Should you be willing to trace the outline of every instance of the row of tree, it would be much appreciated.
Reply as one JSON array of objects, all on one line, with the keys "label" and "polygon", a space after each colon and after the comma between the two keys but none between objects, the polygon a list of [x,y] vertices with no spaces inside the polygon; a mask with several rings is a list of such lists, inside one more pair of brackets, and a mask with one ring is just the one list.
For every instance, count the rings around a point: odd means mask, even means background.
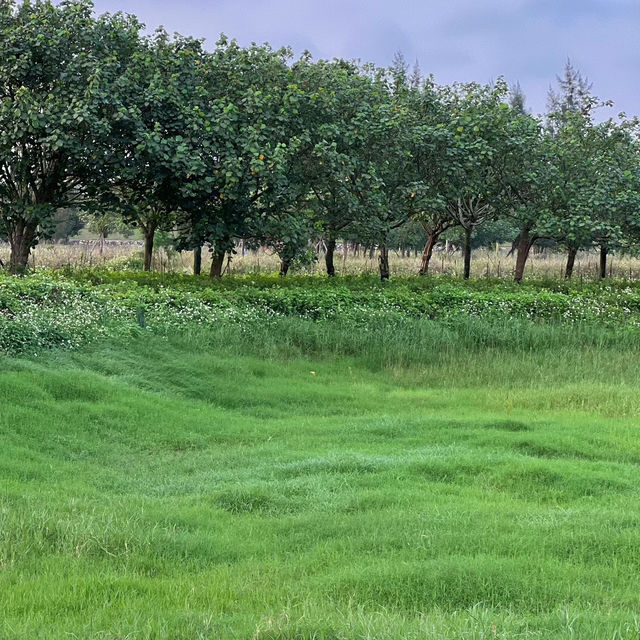
[{"label": "row of tree", "polygon": [[599,247],[603,277],[609,251],[631,249],[640,238],[640,161],[637,120],[624,117],[597,123],[592,115],[598,104],[585,80],[568,65],[543,119],[526,112],[522,94],[503,83],[438,85],[415,69],[411,74],[400,56],[388,70],[345,60],[314,61],[307,53],[295,60],[290,50],[254,45],[243,47],[223,37],[210,52],[201,41],[160,31],[146,37],[136,17],[119,14],[95,16],[89,0],[68,0],[57,5],[47,2],[0,2],[0,234],[11,244],[10,270],[22,271],[36,242],[51,233],[59,209],[81,208],[90,214],[117,213],[125,223],[139,227],[145,238],[145,270],[150,268],[156,231],[172,231],[177,249],[195,251],[194,271],[199,272],[203,247],[212,252],[211,276],[221,276],[225,255],[233,251],[238,237],[255,246],[269,246],[280,255],[283,275],[314,239],[324,238],[327,274],[335,275],[334,252],[338,239],[349,238],[378,248],[381,278],[389,277],[388,240],[408,223],[420,225],[426,237],[420,273],[427,274],[434,246],[448,229],[459,227],[464,237],[465,277],[469,275],[473,235],[487,221],[508,221],[518,229],[516,279],[521,280],[532,243],[546,237],[567,248],[569,277],[577,250]]}]

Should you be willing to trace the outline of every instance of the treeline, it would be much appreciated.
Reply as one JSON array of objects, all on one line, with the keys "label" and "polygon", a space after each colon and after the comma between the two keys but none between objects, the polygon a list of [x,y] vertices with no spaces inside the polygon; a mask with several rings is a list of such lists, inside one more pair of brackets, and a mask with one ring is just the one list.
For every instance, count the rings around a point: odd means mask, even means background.
[{"label": "treeline", "polygon": [[527,113],[521,92],[503,83],[438,85],[398,57],[388,69],[343,60],[315,61],[306,53],[295,60],[290,50],[254,45],[243,47],[223,37],[211,51],[198,40],[160,31],[147,37],[136,17],[120,14],[95,16],[90,1],[70,0],[56,6],[48,2],[0,2],[0,233],[11,245],[10,271],[19,272],[26,267],[32,247],[51,233],[60,209],[82,209],[88,216],[116,215],[126,224],[139,227],[145,238],[145,270],[151,267],[155,232],[171,231],[177,249],[195,251],[194,272],[199,273],[203,249],[212,253],[211,277],[221,276],[225,257],[241,238],[247,247],[270,247],[280,256],[282,275],[320,239],[324,241],[327,274],[335,275],[334,252],[339,239],[377,247],[381,278],[389,278],[388,244],[406,225],[420,225],[425,242],[420,273],[426,275],[434,246],[452,227],[462,230],[466,278],[469,274],[473,236],[488,222],[505,221],[517,229],[515,279],[521,281],[531,246],[543,237],[567,248],[566,276],[570,278],[577,250],[600,248],[602,278],[610,251],[633,250],[640,240],[640,158],[637,120],[625,117],[598,123],[593,115],[599,104],[585,80],[569,64],[544,119]]}]

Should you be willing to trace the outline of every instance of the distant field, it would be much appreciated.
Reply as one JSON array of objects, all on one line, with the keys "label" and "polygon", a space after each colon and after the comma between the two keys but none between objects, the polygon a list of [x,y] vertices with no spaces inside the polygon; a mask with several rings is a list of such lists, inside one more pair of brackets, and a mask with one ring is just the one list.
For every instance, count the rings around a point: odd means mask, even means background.
[{"label": "distant field", "polygon": [[[101,249],[96,237],[83,230],[72,244],[58,244],[43,242],[33,250],[30,265],[41,268],[80,267],[101,267],[142,269],[142,245],[138,231],[130,237],[114,235]],[[512,278],[515,265],[515,253],[508,256],[510,247],[504,244],[497,252],[493,249],[474,249],[471,270],[472,276],[478,278],[502,278],[508,280]],[[240,251],[225,263],[224,275],[271,273],[279,271],[279,257],[269,250],[249,251],[243,256]],[[526,278],[563,279],[566,260],[566,253],[549,250],[538,253],[532,252],[525,273]],[[336,271],[343,275],[378,274],[378,257],[362,251],[356,256],[348,250],[346,259],[340,246],[335,257]],[[192,273],[193,252],[178,252],[158,246],[154,255],[153,270],[163,273]],[[430,268],[431,274],[461,277],[463,270],[463,259],[460,251],[449,253],[442,251],[434,254]],[[628,255],[614,255],[609,258],[608,275],[614,278],[640,280],[640,258]],[[417,275],[421,260],[420,253],[403,256],[400,251],[390,251],[391,277]],[[598,255],[594,252],[580,252],[576,259],[574,277],[577,281],[598,279]],[[317,261],[308,265],[292,267],[291,273],[320,274],[325,273],[324,256],[320,254]],[[208,273],[210,266],[210,252],[203,251],[203,273]],[[0,258],[6,262],[9,256],[9,246],[0,244]]]},{"label": "distant field", "polygon": [[[640,530],[639,345],[556,328],[520,327],[530,337],[510,348],[498,342],[486,346],[471,333],[490,330],[470,324],[465,335],[427,323],[423,329],[420,361],[393,357],[374,337],[361,357],[353,349],[358,340],[345,329],[304,341],[313,324],[294,317],[277,325],[278,335],[260,334],[255,325],[202,329],[168,339],[143,332],[126,340],[107,340],[76,351],[52,351],[36,358],[3,358],[0,378],[0,638],[160,639],[195,638],[330,640],[418,638],[635,639],[640,632]],[[413,350],[410,326],[395,335],[397,350]]]}]

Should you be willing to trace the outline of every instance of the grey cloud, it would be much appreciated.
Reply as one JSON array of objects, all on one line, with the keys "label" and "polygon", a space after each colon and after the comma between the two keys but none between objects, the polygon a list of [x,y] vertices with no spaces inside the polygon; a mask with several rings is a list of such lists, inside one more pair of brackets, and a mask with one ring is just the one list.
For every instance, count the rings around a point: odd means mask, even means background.
[{"label": "grey cloud", "polygon": [[381,65],[389,64],[395,51],[402,50],[409,63],[418,58],[424,73],[433,73],[440,82],[477,80],[483,83],[503,74],[511,82],[519,81],[527,94],[529,103],[537,112],[544,109],[547,89],[569,56],[592,81],[597,95],[615,100],[617,110],[636,111],[640,93],[635,84],[640,52],[636,42],[640,27],[640,1],[629,0],[394,0],[194,0],[178,3],[173,0],[96,0],[97,11],[125,10],[137,14],[151,29],[161,23],[169,30],[206,38],[211,45],[222,31],[243,43],[269,41],[273,46],[292,45],[298,53],[308,48],[316,57],[342,57],[369,60]]}]

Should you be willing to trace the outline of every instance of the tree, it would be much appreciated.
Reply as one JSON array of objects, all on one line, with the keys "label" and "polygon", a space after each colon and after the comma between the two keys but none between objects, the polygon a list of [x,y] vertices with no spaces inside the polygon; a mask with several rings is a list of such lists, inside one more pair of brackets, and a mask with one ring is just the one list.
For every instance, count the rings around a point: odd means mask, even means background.
[{"label": "tree", "polygon": [[611,120],[598,124],[594,124],[593,111],[602,104],[591,93],[592,85],[568,61],[563,78],[558,78],[559,91],[550,90],[547,120],[547,162],[549,183],[542,195],[546,202],[546,233],[567,247],[568,254],[565,277],[571,278],[578,250],[596,245],[600,247],[600,278],[606,277],[607,255],[611,249],[620,244],[624,235],[625,218],[633,187],[627,172],[637,164],[637,150],[635,146],[635,122],[627,121],[623,116],[619,124]]},{"label": "tree", "polygon": [[300,134],[297,156],[297,179],[313,196],[319,226],[326,241],[325,263],[328,276],[335,276],[334,253],[339,234],[352,227],[370,231],[369,223],[375,219],[381,203],[380,190],[382,182],[377,170],[381,140],[380,129],[382,110],[388,95],[382,71],[339,60],[331,62],[321,61],[314,63],[306,56],[293,67],[296,85],[303,88],[307,97],[303,107],[306,126]]},{"label": "tree", "polygon": [[406,204],[398,209],[420,225],[426,236],[419,273],[426,276],[435,246],[441,235],[457,223],[448,214],[446,208],[445,185],[460,171],[461,161],[454,134],[449,126],[450,116],[446,102],[444,89],[435,85],[432,78],[427,78],[420,85],[407,93],[407,117],[410,123],[405,126],[406,153],[401,144],[398,155],[404,162],[394,164],[392,169],[402,181],[396,193]]},{"label": "tree", "polygon": [[540,235],[540,223],[543,216],[542,205],[547,184],[548,161],[547,148],[544,143],[544,131],[541,123],[532,116],[512,109],[509,113],[507,135],[508,145],[496,159],[499,164],[496,173],[501,186],[501,215],[511,221],[519,230],[514,246],[517,253],[514,280],[519,283],[523,278],[525,268],[531,248]]},{"label": "tree", "polygon": [[590,113],[593,107],[592,83],[575,68],[569,59],[568,59],[565,65],[563,76],[556,76],[558,88],[550,87],[548,92],[547,101],[547,112],[552,114],[557,113],[564,115],[568,112],[579,112],[586,116]]},{"label": "tree", "polygon": [[523,114],[528,112],[526,105],[526,97],[521,87],[519,82],[518,82],[510,87],[509,96],[509,104],[512,109],[517,112]]},{"label": "tree", "polygon": [[181,201],[179,194],[183,184],[197,165],[193,162],[200,140],[190,127],[191,113],[205,102],[204,85],[207,71],[203,69],[202,60],[205,56],[200,41],[175,35],[172,40],[163,29],[159,29],[153,37],[145,39],[136,58],[136,81],[132,91],[132,100],[137,112],[136,131],[124,153],[124,164],[109,177],[111,206],[117,205],[126,222],[140,228],[144,237],[144,271],[151,269],[155,231],[172,229],[175,218],[175,212]]},{"label": "tree", "polygon": [[311,238],[315,231],[314,227],[313,212],[309,209],[289,210],[288,215],[272,216],[266,223],[262,230],[261,244],[272,248],[281,259],[279,274],[285,277],[293,264],[304,259],[309,260],[309,247]]},{"label": "tree", "polygon": [[105,242],[108,236],[117,231],[126,231],[121,218],[117,212],[100,209],[83,212],[81,216],[88,230],[97,235],[100,255],[103,254]]},{"label": "tree", "polygon": [[551,114],[550,119],[556,119],[548,140],[549,150],[549,181],[545,201],[547,214],[544,224],[546,234],[567,247],[568,255],[565,277],[570,278],[573,272],[575,257],[579,250],[598,246],[600,250],[600,277],[605,278],[607,255],[611,250],[624,244],[626,230],[633,227],[633,221],[637,215],[637,182],[638,152],[635,133],[636,123],[632,121],[593,123],[588,114],[579,111]]},{"label": "tree", "polygon": [[523,112],[512,108],[504,101],[508,96],[508,87],[500,80],[495,85],[483,86],[475,84],[455,85],[448,91],[447,101],[450,118],[449,125],[452,131],[460,167],[443,182],[442,188],[446,203],[446,213],[464,230],[464,279],[470,278],[472,239],[474,230],[499,213],[508,205],[503,175],[508,166],[503,159],[510,153],[514,134],[517,130],[511,126],[512,122],[520,118]]},{"label": "tree", "polygon": [[389,240],[392,233],[406,224],[415,213],[415,192],[414,159],[412,155],[414,131],[418,123],[419,111],[416,107],[420,100],[423,82],[418,80],[419,70],[414,68],[413,78],[407,78],[407,68],[402,57],[397,57],[387,76],[387,92],[381,95],[368,125],[368,139],[366,147],[371,173],[375,172],[376,188],[367,194],[367,216],[354,221],[353,230],[364,242],[379,247],[378,265],[381,279],[386,280],[390,278],[389,259]]},{"label": "tree", "polygon": [[461,226],[464,232],[464,274],[467,279],[470,273],[472,234],[476,228],[508,207],[506,179],[510,170],[507,158],[512,152],[512,135],[519,130],[512,123],[523,116],[506,104],[507,86],[501,81],[494,85],[483,86],[472,83],[439,88],[439,100],[433,102],[432,113],[422,122],[428,122],[414,136],[414,140],[422,142],[423,150],[414,149],[413,155],[422,179],[415,193],[429,200],[428,204],[420,201],[420,211],[417,217],[423,224],[427,238],[420,273],[426,274],[435,242],[440,236],[452,227]]},{"label": "tree", "polygon": [[131,136],[135,120],[126,99],[130,80],[129,72],[139,45],[140,26],[136,19],[118,14],[94,18],[89,0],[69,0],[58,5],[48,1],[16,5],[12,0],[0,3],[0,224],[11,245],[10,269],[15,273],[26,267],[31,249],[41,237],[51,232],[54,214],[57,209],[87,202],[103,184],[105,167],[118,165],[121,159],[122,142]]},{"label": "tree", "polygon": [[245,49],[223,37],[213,53],[203,57],[199,65],[204,75],[204,99],[191,110],[189,129],[193,138],[191,168],[180,192],[180,203],[178,247],[194,249],[208,243],[212,253],[211,277],[220,277],[225,254],[234,250],[236,239],[258,236],[275,200],[269,196],[280,180],[286,179],[281,170],[286,154],[287,93],[290,85],[289,50],[274,51],[270,47],[254,45]]},{"label": "tree", "polygon": [[547,133],[539,120],[528,113],[525,107],[524,97],[518,83],[511,91],[510,104],[513,116],[510,123],[509,150],[500,156],[503,163],[500,174],[500,180],[504,188],[503,193],[504,210],[502,216],[512,224],[518,227],[518,233],[511,249],[516,251],[516,262],[514,280],[519,283],[523,278],[526,265],[531,249],[535,242],[541,239],[541,222],[544,217],[544,198],[548,184],[549,159],[546,138]]},{"label": "tree", "polygon": [[55,212],[53,222],[53,230],[51,237],[57,241],[68,241],[70,237],[78,233],[83,228],[84,223],[77,210],[68,208],[59,209]]}]

